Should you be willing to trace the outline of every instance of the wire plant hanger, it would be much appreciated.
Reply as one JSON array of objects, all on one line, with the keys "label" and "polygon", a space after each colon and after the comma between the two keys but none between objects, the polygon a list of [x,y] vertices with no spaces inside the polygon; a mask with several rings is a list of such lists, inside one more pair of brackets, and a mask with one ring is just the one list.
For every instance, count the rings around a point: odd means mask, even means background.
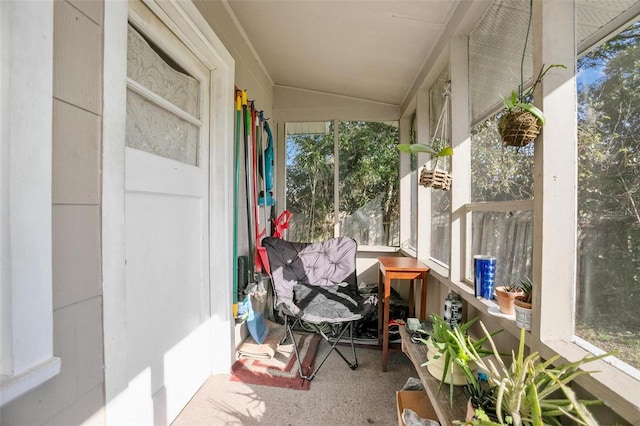
[{"label": "wire plant hanger", "polygon": [[[398,144],[397,149],[402,152],[411,154],[426,153],[431,156],[430,162],[433,161],[433,169],[428,169],[427,165],[424,166],[421,173],[419,183],[426,187],[430,187],[437,189],[450,190],[452,178],[450,173],[437,167],[438,158],[453,155],[453,150],[449,145],[449,139],[447,133],[449,129],[448,117],[449,115],[449,104],[451,96],[450,88],[452,83],[448,80],[445,86],[443,95],[444,99],[442,110],[430,145],[418,143],[406,143]],[[440,148],[443,144],[444,148]]]},{"label": "wire plant hanger", "polygon": [[545,117],[542,111],[533,104],[533,93],[537,85],[549,70],[556,67],[561,68],[566,68],[566,66],[559,64],[553,64],[545,68],[544,64],[532,86],[526,90],[524,88],[524,64],[531,28],[533,9],[533,0],[529,0],[529,12],[526,36],[520,63],[520,83],[516,91],[512,91],[511,96],[503,99],[503,103],[506,109],[504,113],[500,115],[498,122],[498,130],[504,145],[519,147],[525,146],[536,139],[542,127],[546,121]]},{"label": "wire plant hanger", "polygon": [[453,155],[453,151],[450,146],[449,131],[449,108],[451,95],[451,82],[447,81],[444,88],[442,96],[444,100],[442,107],[431,142],[432,153],[430,152],[433,164],[431,170],[425,165],[421,171],[420,180],[420,184],[426,187],[431,187],[435,189],[450,190],[452,181],[452,176],[448,171],[438,168],[438,161],[440,157]]}]

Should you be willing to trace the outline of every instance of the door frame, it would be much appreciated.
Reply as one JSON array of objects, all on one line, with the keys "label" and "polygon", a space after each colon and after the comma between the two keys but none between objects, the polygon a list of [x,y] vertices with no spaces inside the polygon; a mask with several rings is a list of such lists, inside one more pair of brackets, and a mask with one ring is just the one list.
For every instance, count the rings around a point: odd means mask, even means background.
[{"label": "door frame", "polygon": [[[145,5],[210,69],[210,92],[209,207],[209,251],[210,255],[209,282],[210,293],[209,335],[215,347],[223,349],[214,352],[211,361],[211,373],[228,373],[234,356],[232,301],[232,286],[234,261],[232,257],[233,199],[233,157],[234,112],[233,107],[235,63],[229,52],[191,1],[175,2],[144,0]],[[124,214],[126,95],[126,66],[128,6],[127,2],[104,1],[104,76],[102,193],[102,263],[105,384],[105,415],[108,423],[128,425],[131,404],[135,404],[127,395],[128,382],[127,343],[125,266],[125,219]]]}]

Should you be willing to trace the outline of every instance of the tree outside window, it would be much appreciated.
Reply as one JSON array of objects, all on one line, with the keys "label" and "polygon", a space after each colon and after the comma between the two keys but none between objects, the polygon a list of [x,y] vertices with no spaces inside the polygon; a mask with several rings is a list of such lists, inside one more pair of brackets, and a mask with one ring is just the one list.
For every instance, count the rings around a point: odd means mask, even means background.
[{"label": "tree outside window", "polygon": [[578,280],[576,311],[576,335],[606,351],[619,349],[618,358],[636,368],[640,368],[640,317],[637,312],[640,301],[640,91],[640,20],[627,28],[580,59],[578,63],[578,147],[579,165],[578,188]]},{"label": "tree outside window", "polygon": [[[399,246],[398,153],[396,146],[399,138],[397,123],[367,122],[338,122],[338,148],[339,180],[335,183],[334,174],[335,161],[334,150],[334,124],[330,122],[327,132],[322,134],[292,134],[287,136],[287,156],[286,160],[287,180],[287,209],[293,213],[289,230],[288,239],[296,241],[316,241],[334,237],[335,225],[339,226],[339,235],[349,236],[355,239],[360,246]],[[335,223],[334,184],[339,189],[338,212],[339,223]]]}]

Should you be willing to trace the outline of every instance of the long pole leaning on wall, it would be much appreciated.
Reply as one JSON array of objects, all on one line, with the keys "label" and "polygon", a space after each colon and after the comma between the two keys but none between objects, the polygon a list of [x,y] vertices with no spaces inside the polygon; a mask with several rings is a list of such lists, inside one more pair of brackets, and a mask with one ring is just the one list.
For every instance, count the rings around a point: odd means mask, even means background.
[{"label": "long pole leaning on wall", "polygon": [[336,118],[333,121],[333,134],[334,156],[334,183],[333,187],[334,191],[334,237],[340,237],[340,214],[339,207],[340,209],[339,200],[339,128],[338,130],[339,122]]}]

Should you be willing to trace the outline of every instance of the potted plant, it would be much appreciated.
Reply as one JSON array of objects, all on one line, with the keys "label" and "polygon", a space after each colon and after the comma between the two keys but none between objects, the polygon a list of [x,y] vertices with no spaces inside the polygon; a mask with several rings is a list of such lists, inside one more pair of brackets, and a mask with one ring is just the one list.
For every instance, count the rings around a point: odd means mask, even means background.
[{"label": "potted plant", "polygon": [[453,149],[448,146],[439,149],[440,140],[434,137],[434,146],[419,143],[411,144],[398,144],[398,148],[401,152],[413,154],[422,153],[426,153],[430,154],[433,164],[430,168],[426,167],[423,168],[420,177],[420,184],[426,187],[431,187],[435,189],[450,190],[452,179],[450,173],[437,167],[439,157],[445,157],[453,155]]},{"label": "potted plant", "polygon": [[[467,331],[478,319],[477,317],[453,328],[440,316],[436,314],[430,314],[433,330],[428,340],[420,339],[427,347],[427,354],[428,360],[421,366],[426,366],[429,373],[440,380],[439,393],[445,383],[450,385],[450,403],[453,404],[453,386],[469,384],[476,385],[477,380],[474,373],[476,366],[469,358],[467,354],[470,350],[463,351],[460,344],[473,346],[473,352],[482,355],[490,355],[491,351],[481,348],[487,339],[486,337],[476,340],[468,338]],[[491,335],[496,334],[503,330],[499,330]]]},{"label": "potted plant", "polygon": [[535,140],[546,120],[543,113],[540,109],[533,105],[533,93],[537,85],[549,70],[556,67],[566,68],[566,66],[559,64],[553,64],[545,68],[543,67],[534,84],[528,90],[524,90],[522,81],[517,91],[512,91],[511,96],[503,99],[505,109],[498,119],[498,131],[505,145],[520,147],[524,146]]},{"label": "potted plant", "polygon": [[559,64],[553,64],[547,67],[543,65],[541,70],[533,85],[529,89],[525,90],[524,83],[524,61],[528,39],[531,27],[532,11],[532,3],[530,0],[529,7],[529,21],[521,60],[520,75],[520,83],[516,91],[513,91],[509,97],[503,99],[505,110],[497,116],[498,120],[498,131],[504,144],[509,146],[522,147],[534,141],[539,133],[541,128],[546,122],[543,112],[538,108],[533,105],[533,94],[537,85],[550,69],[557,67],[566,68],[566,66]]},{"label": "potted plant", "polygon": [[450,82],[448,82],[444,89],[443,98],[444,99],[436,127],[430,145],[417,143],[413,144],[399,144],[398,149],[402,152],[415,154],[416,153],[429,153],[434,165],[427,167],[427,165],[422,168],[419,181],[420,185],[433,188],[433,189],[450,190],[452,181],[452,176],[448,171],[437,167],[439,157],[453,156],[453,150],[449,145],[448,130],[449,132],[448,117],[450,113],[449,102],[451,97],[450,86]]},{"label": "potted plant", "polygon": [[[579,400],[568,384],[577,377],[591,373],[581,369],[582,365],[611,355],[588,356],[577,361],[558,365],[553,365],[559,358],[558,354],[545,362],[536,351],[524,357],[525,335],[524,329],[521,330],[518,352],[512,354],[512,360],[509,366],[504,363],[490,335],[482,322],[479,323],[493,351],[493,358],[485,360],[484,355],[476,354],[472,345],[460,345],[470,359],[487,372],[488,384],[495,387],[495,404],[491,409],[495,409],[495,420],[481,407],[475,409],[475,419],[455,422],[459,424],[474,425],[514,425],[561,424],[561,417],[568,417],[574,424],[593,425],[598,423],[586,407],[602,402],[597,400]],[[491,401],[484,401],[490,405]]]},{"label": "potted plant", "polygon": [[469,399],[467,407],[466,421],[470,421],[479,416],[485,416],[489,419],[496,421],[495,409],[497,397],[497,392],[498,388],[489,384],[488,382],[482,380],[478,380],[474,383],[471,383],[465,386],[465,389],[469,395]]},{"label": "potted plant", "polygon": [[500,312],[506,315],[514,316],[515,314],[514,304],[515,298],[524,295],[520,282],[516,282],[514,283],[496,287],[494,292],[498,306],[499,306]]},{"label": "potted plant", "polygon": [[532,309],[532,295],[533,285],[531,280],[527,277],[526,277],[520,281],[519,286],[522,291],[522,295],[516,296],[514,300],[514,305],[516,321],[517,326],[525,330],[530,331],[531,327]]}]

